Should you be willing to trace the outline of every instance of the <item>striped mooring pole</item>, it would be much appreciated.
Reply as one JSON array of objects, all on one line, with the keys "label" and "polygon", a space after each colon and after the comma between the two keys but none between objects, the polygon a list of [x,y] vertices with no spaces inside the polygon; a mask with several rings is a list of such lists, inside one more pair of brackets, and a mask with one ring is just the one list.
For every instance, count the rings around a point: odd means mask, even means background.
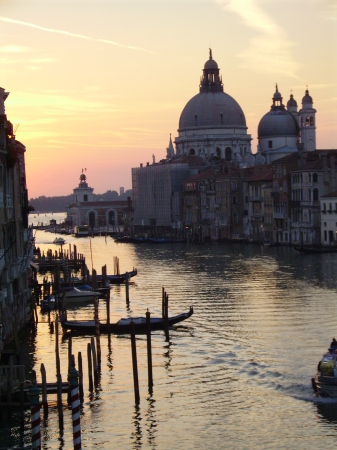
[{"label": "striped mooring pole", "polygon": [[79,375],[77,370],[73,367],[69,373],[69,379],[71,390],[71,404],[72,412],[73,430],[73,434],[74,450],[81,450],[81,439],[80,416],[79,392],[78,385],[78,377]]},{"label": "striped mooring pole", "polygon": [[33,384],[29,390],[29,394],[31,405],[31,414],[32,436],[32,449],[37,449],[41,450],[41,445],[40,422],[40,407],[39,396],[40,390],[36,384],[36,373],[34,378],[33,374]]}]

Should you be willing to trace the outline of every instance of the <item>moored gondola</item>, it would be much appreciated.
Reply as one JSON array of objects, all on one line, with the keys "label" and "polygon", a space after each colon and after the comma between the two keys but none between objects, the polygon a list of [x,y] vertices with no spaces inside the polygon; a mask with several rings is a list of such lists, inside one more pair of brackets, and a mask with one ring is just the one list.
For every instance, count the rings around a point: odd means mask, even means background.
[{"label": "moored gondola", "polygon": [[[130,333],[130,327],[131,319],[134,323],[136,333],[142,333],[146,332],[146,317],[137,317],[135,318],[123,318],[114,324],[100,323],[100,333],[106,333],[125,334]],[[66,331],[76,332],[82,334],[95,334],[95,321],[93,320],[85,321],[69,320],[62,320],[61,322],[62,328]],[[169,327],[188,319],[193,313],[193,307],[190,307],[189,311],[172,317],[168,317],[167,322],[167,326]],[[154,318],[150,318],[151,331],[165,329],[166,325],[164,318]]]}]

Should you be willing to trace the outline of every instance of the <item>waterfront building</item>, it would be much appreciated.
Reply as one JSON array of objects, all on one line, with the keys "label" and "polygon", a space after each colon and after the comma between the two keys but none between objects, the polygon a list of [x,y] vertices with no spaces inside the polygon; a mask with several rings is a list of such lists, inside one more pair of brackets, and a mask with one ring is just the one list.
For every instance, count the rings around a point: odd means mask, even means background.
[{"label": "waterfront building", "polygon": [[183,220],[186,233],[192,241],[201,242],[205,239],[210,238],[211,234],[210,226],[212,222],[214,213],[214,196],[215,192],[214,187],[214,176],[217,169],[209,168],[183,181]]},{"label": "waterfront building", "polygon": [[298,158],[298,168],[292,171],[291,176],[291,238],[293,244],[321,244],[321,197],[332,193],[337,190],[336,177],[336,171],[337,151],[334,150],[306,152],[300,147]]},{"label": "waterfront building", "polygon": [[25,158],[26,147],[16,139],[12,123],[7,118],[5,111],[5,101],[10,94],[0,87],[0,221],[1,225],[0,230],[0,348],[3,341],[12,340],[14,331],[18,331],[25,325],[27,318],[27,312],[31,304],[31,290],[30,286],[31,272],[31,260],[33,256],[33,237],[32,228],[28,228],[28,193],[26,183]]},{"label": "waterfront building", "polygon": [[333,193],[322,196],[320,200],[321,222],[321,246],[337,246],[337,192],[333,192]]},{"label": "waterfront building", "polygon": [[[249,238],[255,241],[262,241],[266,238],[270,239],[272,212],[272,208],[270,202],[271,190],[273,175],[271,166],[259,166],[254,168],[253,174],[245,177],[245,181],[248,187],[248,200],[249,204],[248,209],[248,219],[249,229],[248,234]],[[268,234],[266,234],[265,226],[268,224]]]},{"label": "waterfront building", "polygon": [[214,221],[211,228],[212,231],[211,236],[213,240],[242,239],[244,236],[244,224],[246,217],[244,210],[245,208],[243,190],[244,186],[242,174],[242,170],[225,163],[218,172],[215,177],[215,190],[216,194],[214,207]]},{"label": "waterfront building", "polygon": [[86,175],[81,171],[79,186],[73,189],[73,201],[66,207],[67,215],[67,220],[71,225],[72,227],[85,225],[89,227],[92,232],[112,232],[121,231],[123,228],[123,209],[128,206],[128,202],[120,200],[112,201],[98,201],[94,200],[93,188],[89,187]]},{"label": "waterfront building", "polygon": [[142,165],[137,168],[132,168],[132,183],[134,215],[133,220],[134,234],[146,234],[157,236],[168,233],[172,230],[181,234],[183,223],[182,188],[183,180],[197,173],[200,169],[204,169],[206,165],[202,158],[195,156],[183,156],[178,158],[163,160],[158,163]]}]

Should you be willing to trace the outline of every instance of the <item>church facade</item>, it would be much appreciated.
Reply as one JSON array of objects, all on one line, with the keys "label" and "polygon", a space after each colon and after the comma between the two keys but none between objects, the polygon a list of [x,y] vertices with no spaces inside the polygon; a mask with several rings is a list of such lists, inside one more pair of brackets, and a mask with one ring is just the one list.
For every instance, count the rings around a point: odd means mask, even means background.
[{"label": "church facade", "polygon": [[120,231],[123,227],[123,211],[128,205],[128,201],[95,201],[93,193],[94,189],[88,186],[86,175],[82,171],[79,184],[73,191],[73,201],[67,207],[67,220],[71,223],[72,227],[86,225],[93,231]]}]

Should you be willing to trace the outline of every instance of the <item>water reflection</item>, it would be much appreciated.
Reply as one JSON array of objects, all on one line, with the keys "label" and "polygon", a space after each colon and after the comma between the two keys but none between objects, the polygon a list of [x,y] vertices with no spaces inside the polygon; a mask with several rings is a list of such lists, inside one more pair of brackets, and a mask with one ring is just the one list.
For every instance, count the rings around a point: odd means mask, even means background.
[{"label": "water reflection", "polygon": [[317,409],[317,413],[318,417],[322,420],[322,422],[332,423],[337,430],[337,401],[334,399],[321,399],[314,405]]},{"label": "water reflection", "polygon": [[151,447],[155,447],[156,443],[157,423],[155,416],[156,413],[155,406],[156,401],[155,400],[151,394],[149,394],[147,398],[148,407],[147,410],[145,417],[146,417],[146,421],[147,439],[148,443]]},{"label": "water reflection", "polygon": [[142,419],[139,405],[135,405],[134,409],[134,413],[132,417],[132,421],[134,426],[134,431],[132,431],[131,436],[131,442],[133,446],[133,448],[138,449],[142,446],[142,432],[141,423]]}]

